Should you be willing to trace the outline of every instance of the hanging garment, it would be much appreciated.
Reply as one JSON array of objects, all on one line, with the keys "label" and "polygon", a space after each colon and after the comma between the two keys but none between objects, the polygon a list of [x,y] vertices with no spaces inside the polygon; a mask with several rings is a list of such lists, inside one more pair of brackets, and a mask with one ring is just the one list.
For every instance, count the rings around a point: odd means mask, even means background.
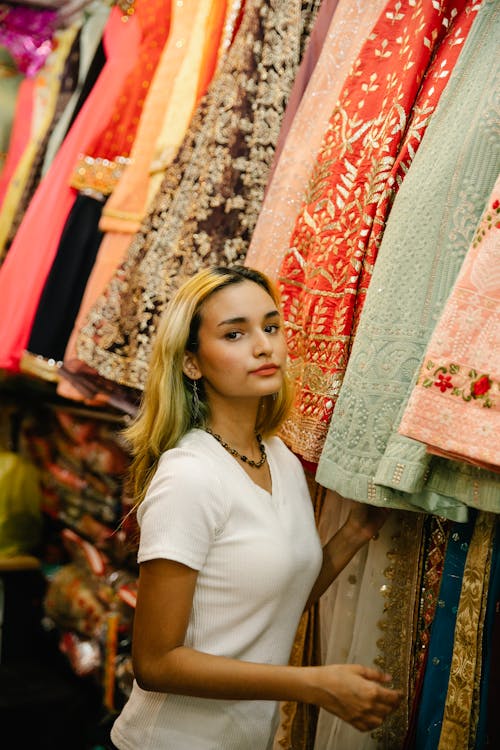
[{"label": "hanging garment", "polygon": [[6,49],[0,47],[0,175],[2,172],[9,147],[9,143],[15,115],[17,98],[23,76],[17,68],[12,58]]},{"label": "hanging garment", "polygon": [[67,29],[59,30],[55,34],[57,45],[52,53],[48,57],[44,66],[37,76],[32,90],[33,98],[31,113],[32,117],[31,121],[30,136],[22,155],[19,160],[7,187],[2,205],[2,211],[0,223],[0,261],[5,254],[14,233],[13,226],[18,206],[30,177],[31,169],[39,148],[44,140],[54,118],[57,103],[61,89],[63,71],[79,28],[75,25]]},{"label": "hanging garment", "polygon": [[5,245],[7,249],[11,244],[38,184],[41,178],[43,161],[49,139],[58,120],[65,108],[76,86],[79,60],[79,49],[80,29],[76,25],[75,31],[70,48],[66,51],[62,69],[55,80],[57,87],[53,102],[53,108],[47,111],[43,129],[28,151],[30,160],[29,168],[25,173],[21,191],[21,183],[16,180],[14,187],[18,196]]},{"label": "hanging garment", "polygon": [[284,107],[297,68],[303,33],[308,33],[312,17],[311,4],[297,1],[261,2],[247,0],[245,4],[243,18],[232,47],[197,112],[178,156],[167,173],[154,207],[129,249],[127,257],[90,313],[77,341],[77,356],[107,379],[133,387],[143,387],[151,346],[160,316],[173,291],[188,277],[206,265],[242,262],[260,206]]},{"label": "hanging garment", "polygon": [[290,359],[290,373],[296,384],[296,396],[293,410],[282,431],[285,441],[307,461],[316,462],[320,455],[348,360],[351,341],[370,280],[390,206],[420,144],[423,132],[446,84],[474,15],[471,11],[475,0],[452,0],[438,4],[425,0],[388,3],[366,41],[345,82],[325,135],[308,188],[304,204],[298,216],[280,271],[280,283]]},{"label": "hanging garment", "polygon": [[437,607],[433,620],[423,683],[423,687],[419,703],[415,734],[409,745],[417,750],[436,750],[439,741],[453,653],[453,639],[468,548],[474,531],[475,518],[471,518],[467,524],[454,524],[451,528],[447,545]]},{"label": "hanging garment", "polygon": [[[42,174],[46,173],[62,143],[64,138],[101,72],[105,60],[101,42],[104,29],[110,13],[110,7],[105,0],[92,0],[85,9],[79,37],[79,63],[77,83],[70,99],[54,126],[48,142],[43,161]],[[100,47],[102,51],[96,64],[96,52]]]},{"label": "hanging garment", "polygon": [[426,350],[417,383],[412,392],[399,428],[399,433],[424,443],[431,453],[451,458],[467,460],[476,465],[500,470],[500,298],[500,176],[496,182],[459,274]]},{"label": "hanging garment", "polygon": [[[187,3],[179,6],[174,4],[171,32],[164,49],[144,105],[136,137],[131,153],[131,162],[126,168],[114,191],[104,206],[99,228],[105,232],[76,318],[67,319],[73,330],[64,354],[66,368],[76,371],[79,366],[75,349],[76,338],[88,312],[111,279],[115,270],[122,261],[146,211],[150,178],[150,164],[155,154],[161,154],[166,166],[167,150],[171,162],[185,134],[197,102],[205,92],[204,88],[213,74],[225,18],[226,2],[219,0],[205,0],[197,4],[194,19],[191,6]],[[77,399],[78,393],[65,378],[58,388],[59,394]]]},{"label": "hanging garment", "polygon": [[[380,747],[399,750],[407,728],[409,707],[411,702],[410,679],[413,644],[410,634],[414,632],[416,604],[420,595],[419,576],[421,564],[423,515],[400,512],[390,514],[377,539],[372,541],[357,554],[321,599],[320,617],[323,663],[353,663],[376,667],[392,674],[394,687],[403,691],[403,698],[398,708],[376,733],[361,733],[337,717],[321,709],[315,739],[315,750],[375,750]],[[335,515],[339,515],[338,526],[345,520],[350,503],[329,492],[325,499],[325,511],[330,504]],[[406,607],[400,607],[403,600]]]},{"label": "hanging garment", "polygon": [[171,13],[171,4],[162,0],[149,0],[140,3],[135,0],[133,17],[139,26],[140,40],[133,64],[126,78],[115,102],[110,120],[103,129],[79,156],[70,181],[72,186],[80,191],[91,192],[95,195],[106,196],[113,192],[126,166],[130,161],[130,154],[135,138],[147,94],[170,29]]},{"label": "hanging garment", "polygon": [[468,548],[456,618],[450,672],[438,750],[454,750],[458,748],[477,748],[475,740],[479,715],[479,705],[478,698],[482,666],[482,647],[488,589],[491,570],[491,557],[496,520],[495,516],[490,513],[479,512],[475,521],[473,534]]},{"label": "hanging garment", "polygon": [[113,110],[115,98],[134,63],[140,39],[139,25],[136,13],[124,24],[120,10],[116,5],[111,12],[103,35],[107,60],[96,85],[87,99],[49,170],[37,188],[9,252],[0,270],[0,368],[17,372],[21,355],[26,347],[41,292],[55,256],[63,228],[77,193],[68,183],[77,156],[102,128],[102,123],[107,122]]},{"label": "hanging garment", "polygon": [[431,464],[424,446],[396,433],[432,330],[450,292],[500,168],[500,145],[496,128],[500,69],[495,62],[500,36],[500,6],[490,0],[483,2],[449,82],[391,210],[341,392],[317,472],[316,480],[348,497],[378,505],[409,508],[418,507],[455,520],[465,520],[468,513],[462,502],[487,510],[500,509],[498,477],[473,467],[436,458]]},{"label": "hanging garment", "polygon": [[309,38],[288,99],[284,115],[281,123],[280,130],[274,153],[273,160],[268,177],[268,184],[272,180],[276,164],[280,157],[285,142],[287,138],[293,121],[321,54],[326,37],[338,4],[338,0],[322,0],[314,25]]},{"label": "hanging garment", "polygon": [[361,47],[387,0],[339,0],[317,63],[299,107],[294,117],[278,158],[275,154],[270,181],[266,187],[266,194],[245,260],[245,265],[257,268],[276,280],[285,251],[288,247],[295,220],[303,199],[308,180],[332,111],[345,78]]},{"label": "hanging garment", "polygon": [[7,152],[6,156],[0,176],[0,210],[2,210],[3,203],[11,178],[15,171],[24,151],[28,144],[31,136],[31,128],[35,79],[24,77],[20,84],[16,100],[16,104]]},{"label": "hanging garment", "polygon": [[[40,355],[46,358],[61,361],[102,237],[99,227],[103,199],[117,184],[123,166],[129,157],[148,89],[166,40],[170,24],[170,5],[161,0],[149,1],[144,10],[136,15],[142,33],[136,61],[125,81],[108,124],[88,151],[90,155],[80,157],[72,183],[83,192],[73,205],[65,225],[59,246],[40,298],[27,348],[30,354]],[[27,356],[23,355],[21,370]]]}]

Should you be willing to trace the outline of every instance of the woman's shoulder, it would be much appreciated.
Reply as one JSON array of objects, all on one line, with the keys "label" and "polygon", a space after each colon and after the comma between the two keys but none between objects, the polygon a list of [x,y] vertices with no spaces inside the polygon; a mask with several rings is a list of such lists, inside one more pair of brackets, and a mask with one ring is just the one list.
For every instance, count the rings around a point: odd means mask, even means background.
[{"label": "woman's shoulder", "polygon": [[162,473],[169,470],[175,466],[175,471],[189,474],[195,481],[204,474],[203,469],[213,469],[214,459],[210,450],[210,443],[206,439],[206,435],[203,431],[196,429],[192,429],[182,437],[175,446],[165,451],[160,457],[158,464],[158,472]]}]

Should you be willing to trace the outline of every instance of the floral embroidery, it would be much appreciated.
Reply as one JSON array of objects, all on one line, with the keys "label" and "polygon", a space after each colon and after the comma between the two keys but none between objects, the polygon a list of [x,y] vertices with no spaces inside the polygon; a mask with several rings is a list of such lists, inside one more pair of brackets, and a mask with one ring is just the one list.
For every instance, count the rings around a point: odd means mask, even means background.
[{"label": "floral embroidery", "polygon": [[488,374],[479,374],[475,369],[468,369],[454,363],[438,366],[433,361],[429,360],[423,366],[419,380],[422,387],[427,388],[438,387],[442,394],[450,391],[449,395],[460,397],[466,402],[475,401],[480,402],[483,407],[488,408],[495,406],[495,402],[492,398],[492,393],[494,389],[498,390],[500,384],[495,382]]}]

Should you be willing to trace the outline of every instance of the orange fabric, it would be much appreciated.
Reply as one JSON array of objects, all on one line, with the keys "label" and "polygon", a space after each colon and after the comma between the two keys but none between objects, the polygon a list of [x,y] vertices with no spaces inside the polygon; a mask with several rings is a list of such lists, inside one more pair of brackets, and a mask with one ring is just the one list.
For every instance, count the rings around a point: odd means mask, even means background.
[{"label": "orange fabric", "polygon": [[135,0],[133,19],[140,26],[141,38],[137,56],[115,103],[112,116],[106,127],[80,157],[71,179],[72,186],[80,190],[89,189],[108,195],[114,190],[130,155],[139,125],[141,114],[152,79],[169,33],[171,17],[171,3],[164,0]]}]

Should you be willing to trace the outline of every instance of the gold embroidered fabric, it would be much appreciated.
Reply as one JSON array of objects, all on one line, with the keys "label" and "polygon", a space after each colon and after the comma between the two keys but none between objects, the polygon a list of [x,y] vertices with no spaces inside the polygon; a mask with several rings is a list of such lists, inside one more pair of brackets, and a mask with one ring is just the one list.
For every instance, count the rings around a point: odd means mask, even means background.
[{"label": "gold embroidered fabric", "polygon": [[399,525],[398,531],[391,538],[392,543],[387,552],[388,564],[384,574],[387,582],[382,593],[386,600],[383,616],[378,624],[382,634],[378,641],[379,655],[375,661],[380,668],[392,675],[394,686],[403,691],[403,697],[398,707],[373,734],[381,747],[396,750],[402,750],[408,728],[413,699],[413,675],[414,644],[420,594],[421,571],[424,547],[424,514],[398,513]]},{"label": "gold embroidered fabric", "polygon": [[479,512],[476,521],[466,560],[455,629],[452,660],[443,720],[438,750],[447,750],[468,749],[475,732],[473,721],[476,686],[476,675],[481,669],[481,649],[486,603],[486,594],[488,587],[491,564],[491,552],[496,521],[496,514]]},{"label": "gold embroidered fabric", "polygon": [[175,160],[167,170],[159,195],[129,249],[128,256],[89,315],[77,341],[77,356],[107,379],[133,387],[143,388],[151,346],[160,316],[173,291],[187,278],[203,267],[214,264],[228,265],[243,261],[261,204],[284,109],[300,59],[300,53],[320,3],[295,0],[246,0],[242,21],[230,51],[197,111],[185,140]]}]

